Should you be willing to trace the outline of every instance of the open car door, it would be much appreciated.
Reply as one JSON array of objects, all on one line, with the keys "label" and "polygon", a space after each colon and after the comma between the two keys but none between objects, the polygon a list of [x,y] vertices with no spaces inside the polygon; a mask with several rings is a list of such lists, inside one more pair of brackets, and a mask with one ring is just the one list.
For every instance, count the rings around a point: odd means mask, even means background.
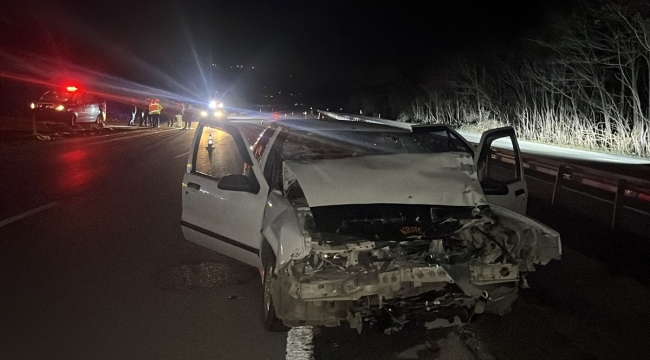
[{"label": "open car door", "polygon": [[478,177],[488,202],[492,203],[519,213],[525,215],[527,207],[527,184],[525,180],[523,162],[521,158],[521,154],[515,132],[512,127],[504,127],[483,132],[479,145],[478,152],[475,159]]},{"label": "open car door", "polygon": [[181,224],[185,239],[256,267],[260,267],[259,252],[262,221],[268,194],[268,186],[257,162],[253,157],[248,142],[238,127],[228,124],[200,123],[195,134],[188,163],[187,171],[184,175],[182,187],[182,213]]}]

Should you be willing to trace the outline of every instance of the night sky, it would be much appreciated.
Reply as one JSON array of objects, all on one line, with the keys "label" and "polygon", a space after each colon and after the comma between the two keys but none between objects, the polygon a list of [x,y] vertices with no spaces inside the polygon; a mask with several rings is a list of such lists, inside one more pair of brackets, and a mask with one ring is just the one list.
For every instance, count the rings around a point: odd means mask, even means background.
[{"label": "night sky", "polygon": [[[461,55],[476,55],[494,48],[508,47],[538,31],[553,13],[552,1],[394,1],[355,2],[349,1],[244,1],[171,0],[149,1],[100,0],[88,1],[5,1],[0,7],[0,19],[5,27],[38,29],[40,39],[32,45],[18,37],[2,34],[3,51],[38,49],[42,53],[54,54],[78,65],[179,92],[179,84],[198,93],[207,92],[204,80],[211,68],[215,88],[255,82],[261,89],[280,88],[289,83],[294,91],[322,86],[354,86],[392,81],[443,66]],[[175,81],[161,81],[157,75],[161,72]],[[204,70],[201,77],[197,60]]]}]

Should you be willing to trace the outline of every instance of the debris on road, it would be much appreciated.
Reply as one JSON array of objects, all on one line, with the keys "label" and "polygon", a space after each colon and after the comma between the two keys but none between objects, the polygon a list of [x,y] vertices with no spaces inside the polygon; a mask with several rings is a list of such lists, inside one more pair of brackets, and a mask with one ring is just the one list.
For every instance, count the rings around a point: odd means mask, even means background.
[{"label": "debris on road", "polygon": [[490,354],[485,350],[485,346],[479,341],[474,333],[470,330],[465,327],[461,327],[458,331],[458,335],[467,348],[467,349],[471,351],[474,356],[476,360],[495,360],[496,358]]},{"label": "debris on road", "polygon": [[[252,279],[256,274],[254,270],[246,266],[237,264],[232,265],[223,263],[208,262],[193,265],[189,264],[181,265],[162,270],[152,277],[152,281],[158,288],[171,289],[214,288],[226,285],[241,284],[245,283]],[[228,299],[241,298],[236,296],[229,296]]]},{"label": "debris on road", "polygon": [[456,331],[450,331],[445,336],[435,339],[433,338],[403,351],[397,355],[397,359],[413,359],[424,360],[428,359],[445,360],[468,360],[485,359],[483,358],[475,357],[475,354],[466,345],[460,332]]},{"label": "debris on road", "polygon": [[437,343],[433,343],[430,341],[426,341],[424,344],[427,349],[428,350],[434,352],[440,351],[441,348],[439,344]]}]

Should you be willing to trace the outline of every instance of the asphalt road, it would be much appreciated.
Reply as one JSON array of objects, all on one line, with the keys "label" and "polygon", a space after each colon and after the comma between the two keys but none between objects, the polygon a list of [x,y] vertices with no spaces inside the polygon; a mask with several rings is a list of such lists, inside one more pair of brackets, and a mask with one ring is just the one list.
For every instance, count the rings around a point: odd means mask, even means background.
[{"label": "asphalt road", "polygon": [[[260,324],[261,286],[258,271],[185,241],[180,231],[181,183],[193,131],[161,129],[99,137],[0,145],[0,280],[0,359],[310,359],[491,359],[604,359],[647,358],[649,344],[643,342],[650,314],[645,303],[650,293],[646,287],[630,277],[612,272],[604,265],[567,248],[563,261],[550,264],[535,276],[535,289],[524,292],[511,313],[505,317],[481,316],[463,330],[420,331],[389,336],[370,333],[359,334],[349,329],[297,329],[287,334],[265,333]],[[533,213],[546,214],[545,208],[533,206]],[[566,215],[566,222],[578,221]],[[570,236],[580,237],[582,233],[574,232]]]},{"label": "asphalt road", "polygon": [[[74,139],[50,143],[31,143],[2,149],[2,180],[4,184],[0,220],[49,204],[54,206],[0,228],[0,358],[115,359],[212,358],[235,359],[284,359],[286,334],[265,334],[259,323],[259,277],[254,269],[245,267],[183,240],[180,229],[180,186],[193,130],[152,130],[110,138]],[[209,263],[222,265],[223,278],[217,280],[214,287],[187,287],[182,277],[187,271],[178,267]]]}]

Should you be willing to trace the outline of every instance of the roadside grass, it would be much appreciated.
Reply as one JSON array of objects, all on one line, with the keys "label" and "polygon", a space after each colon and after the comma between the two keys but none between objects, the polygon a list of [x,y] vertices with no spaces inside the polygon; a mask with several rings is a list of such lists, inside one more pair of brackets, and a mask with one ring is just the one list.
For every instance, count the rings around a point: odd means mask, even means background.
[{"label": "roadside grass", "polygon": [[605,121],[600,122],[564,107],[544,108],[527,108],[521,107],[507,111],[499,111],[484,107],[477,108],[476,104],[468,104],[461,101],[434,104],[418,99],[413,105],[411,116],[416,122],[427,123],[446,123],[466,132],[481,133],[487,130],[507,126],[514,126],[519,139],[551,145],[650,159],[650,120],[643,118],[638,119],[631,125],[621,116],[612,116]]}]

